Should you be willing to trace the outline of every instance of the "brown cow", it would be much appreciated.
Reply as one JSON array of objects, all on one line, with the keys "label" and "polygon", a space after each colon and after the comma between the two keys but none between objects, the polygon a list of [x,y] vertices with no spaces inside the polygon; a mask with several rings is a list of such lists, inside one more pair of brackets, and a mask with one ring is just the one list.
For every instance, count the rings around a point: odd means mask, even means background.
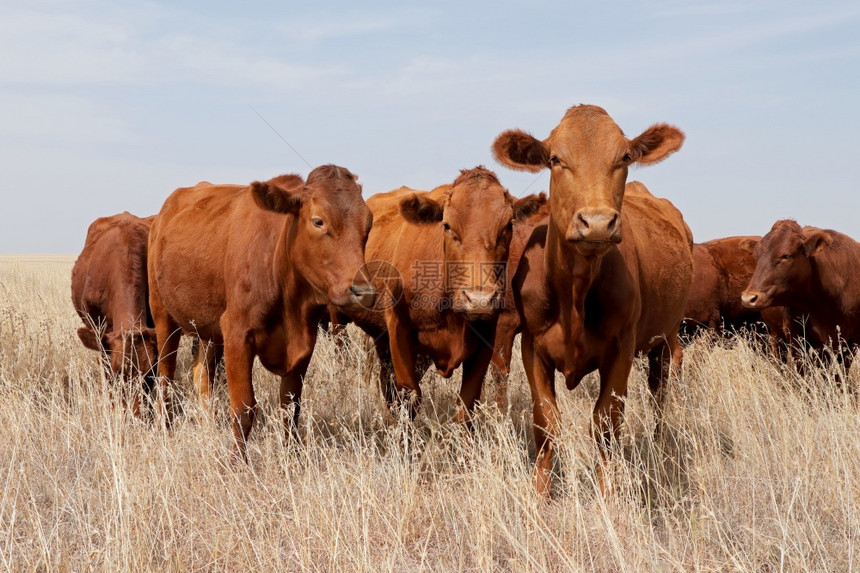
[{"label": "brown cow", "polygon": [[816,349],[847,344],[849,351],[835,353],[838,362],[843,362],[846,371],[850,368],[855,347],[860,341],[860,287],[856,283],[856,277],[860,276],[860,244],[842,233],[811,227],[802,227],[793,220],[782,220],[776,222],[754,250],[756,262],[755,272],[742,296],[742,303],[748,308],[760,310],[780,305],[785,307],[790,323],[790,335],[802,334],[802,342]]},{"label": "brown cow", "polygon": [[[266,368],[281,377],[280,400],[288,433],[295,433],[303,379],[314,348],[319,320],[329,303],[345,309],[361,304],[371,305],[376,293],[360,271],[364,263],[364,248],[373,219],[353,174],[343,167],[329,165],[315,168],[305,181],[294,175],[292,188],[280,178],[269,182],[255,182],[249,186],[204,184],[176,190],[166,201],[151,231],[149,270],[152,309],[162,358],[158,365],[161,384],[174,376],[179,331],[197,333],[201,340],[223,345],[227,383],[233,420],[234,449],[241,457],[257,411],[251,373],[255,355]],[[293,406],[293,417],[286,415]]]},{"label": "brown cow", "polygon": [[783,337],[783,313],[780,307],[762,310],[746,308],[741,301],[741,294],[748,284],[755,268],[753,250],[760,240],[760,236],[734,236],[693,244],[693,277],[681,331],[687,337],[692,336],[704,328],[718,332],[735,332],[743,328],[763,335],[770,334],[775,340]]},{"label": "brown cow", "polygon": [[504,296],[504,306],[498,320],[494,345],[494,352],[490,370],[491,379],[495,384],[496,396],[495,401],[501,412],[506,412],[508,408],[507,385],[509,377],[515,337],[521,330],[521,319],[515,303],[513,283],[519,264],[528,242],[536,226],[545,225],[549,216],[549,208],[545,194],[541,193],[538,197],[539,208],[532,215],[519,217],[514,222],[506,270],[506,284]]},{"label": "brown cow", "polygon": [[493,350],[494,333],[499,310],[503,302],[503,272],[512,233],[513,220],[534,210],[541,200],[533,195],[517,201],[502,187],[494,173],[482,167],[463,171],[453,183],[426,193],[405,187],[373,196],[367,202],[374,214],[374,225],[368,240],[366,255],[371,272],[377,274],[377,289],[387,295],[379,297],[376,307],[352,314],[355,323],[373,337],[381,363],[381,387],[390,406],[404,397],[410,416],[414,416],[421,394],[419,382],[431,359],[441,376],[448,378],[462,363],[463,373],[457,420],[466,422],[480,393]]},{"label": "brown cow", "polygon": [[[631,367],[637,351],[649,353],[649,387],[655,393],[668,375],[671,361],[679,366],[682,352],[677,336],[692,276],[692,236],[679,211],[668,200],[655,198],[640,182],[625,184],[630,164],[654,164],[680,148],[684,138],[682,131],[665,124],[654,125],[632,140],[627,139],[607,113],[597,106],[570,107],[560,123],[543,142],[520,130],[505,131],[494,141],[493,150],[498,160],[509,167],[533,171],[550,168],[550,216],[547,226],[535,229],[514,280],[515,298],[523,320],[522,355],[533,398],[537,456],[534,481],[539,492],[549,494],[553,441],[559,427],[553,371],[560,370],[572,390],[588,372],[598,369],[601,389],[593,413],[593,432],[605,458],[608,445],[619,430]],[[601,489],[607,488],[600,471]]]},{"label": "brown cow", "polygon": [[[109,381],[119,376],[128,379],[137,374],[144,375],[144,390],[151,390],[156,357],[155,334],[148,301],[147,266],[147,239],[154,216],[143,219],[126,212],[116,215],[97,219],[90,225],[83,250],[73,266],[71,282],[72,303],[85,325],[76,331],[84,346],[103,353],[105,374]],[[136,416],[140,415],[139,394],[132,399],[132,411]]]}]

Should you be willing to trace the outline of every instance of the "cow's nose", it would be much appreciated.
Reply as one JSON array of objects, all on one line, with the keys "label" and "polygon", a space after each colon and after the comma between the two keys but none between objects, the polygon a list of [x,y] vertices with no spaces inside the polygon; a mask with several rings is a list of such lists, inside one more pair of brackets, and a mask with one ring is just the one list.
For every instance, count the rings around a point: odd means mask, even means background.
[{"label": "cow's nose", "polygon": [[350,291],[360,305],[366,308],[372,307],[374,305],[377,293],[376,289],[372,284],[354,285],[349,286]]},{"label": "cow's nose", "polygon": [[744,291],[741,296],[741,300],[743,305],[750,308],[754,308],[757,304],[761,297],[761,293],[754,291]]},{"label": "cow's nose", "polygon": [[465,302],[463,311],[469,314],[492,314],[498,311],[500,295],[498,289],[492,288],[485,288],[481,289],[471,289],[462,291],[463,297]]},{"label": "cow's nose", "polygon": [[593,209],[582,209],[575,214],[574,219],[566,235],[567,241],[610,242],[619,242],[621,229],[619,212],[614,209],[606,208],[597,208]]}]

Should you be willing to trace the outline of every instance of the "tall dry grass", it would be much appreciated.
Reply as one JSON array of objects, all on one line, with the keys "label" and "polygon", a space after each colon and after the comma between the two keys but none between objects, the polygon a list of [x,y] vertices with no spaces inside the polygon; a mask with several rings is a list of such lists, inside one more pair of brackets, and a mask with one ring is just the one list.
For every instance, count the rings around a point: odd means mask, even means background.
[{"label": "tall dry grass", "polygon": [[555,497],[548,502],[535,496],[530,479],[533,451],[528,393],[521,365],[515,365],[507,414],[489,406],[480,413],[472,435],[453,424],[458,382],[425,376],[426,400],[414,425],[385,423],[372,360],[358,332],[352,331],[343,349],[322,336],[307,377],[299,448],[285,441],[276,403],[277,379],[257,367],[254,379],[263,410],[249,442],[249,465],[231,463],[225,392],[220,388],[213,416],[200,407],[190,389],[188,345],[181,348],[180,413],[171,432],[135,419],[112,403],[102,390],[96,355],[82,347],[75,336],[78,320],[69,301],[70,260],[40,265],[6,261],[0,268],[0,567],[9,570],[236,570],[250,566],[267,570],[344,570],[849,571],[860,566],[860,414],[855,398],[833,383],[832,373],[817,368],[806,380],[755,352],[748,341],[715,344],[700,339],[687,349],[682,380],[672,381],[661,436],[654,440],[654,415],[640,363],[632,374],[623,437],[609,468],[615,492],[606,499],[595,492],[595,453],[587,431],[597,386],[591,377],[572,393],[559,384],[563,420]]}]

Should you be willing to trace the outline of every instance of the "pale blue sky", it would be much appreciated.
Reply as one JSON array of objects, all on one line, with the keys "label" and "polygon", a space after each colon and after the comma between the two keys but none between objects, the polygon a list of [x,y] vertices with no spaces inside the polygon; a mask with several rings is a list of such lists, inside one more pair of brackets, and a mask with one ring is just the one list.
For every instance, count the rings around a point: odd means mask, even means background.
[{"label": "pale blue sky", "polygon": [[488,147],[503,129],[520,127],[543,139],[571,104],[590,103],[603,106],[631,138],[656,121],[674,123],[688,134],[684,148],[660,165],[630,171],[656,194],[670,198],[683,212],[698,241],[735,234],[764,234],[778,217],[836,229],[860,239],[860,197],[853,180],[860,129],[860,7],[857,2],[726,1],[718,2],[673,1],[596,3],[520,2],[384,4],[190,2],[173,4],[94,1],[3,3],[0,12],[0,147],[4,207],[0,213],[0,253],[80,252],[88,224],[97,217],[127,210],[143,216],[156,212],[172,189],[202,180],[240,184],[288,172],[307,174],[309,168],[256,114],[263,116],[312,166],[335,162],[359,174],[366,196],[402,185],[426,189],[454,179],[460,169],[486,163],[515,195],[546,189],[549,176],[515,173],[493,162]]}]

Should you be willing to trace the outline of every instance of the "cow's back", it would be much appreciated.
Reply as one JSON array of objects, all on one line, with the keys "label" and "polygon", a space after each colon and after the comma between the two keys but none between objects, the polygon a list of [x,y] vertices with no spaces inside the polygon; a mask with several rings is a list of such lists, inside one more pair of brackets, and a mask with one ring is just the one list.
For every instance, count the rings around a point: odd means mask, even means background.
[{"label": "cow's back", "polygon": [[147,302],[147,238],[154,217],[140,218],[126,212],[116,215],[97,219],[90,225],[84,247],[76,261],[72,271],[71,287],[73,304],[84,322],[103,322],[108,329],[129,329],[140,326],[139,320],[145,325],[151,323]]},{"label": "cow's back", "polygon": [[438,187],[431,191],[422,191],[404,187],[389,192],[377,194],[368,199],[367,203],[373,214],[374,220],[366,248],[366,260],[380,259],[388,261],[396,267],[407,285],[413,272],[414,260],[442,261],[442,254],[439,245],[441,238],[441,230],[438,224],[418,224],[408,221],[401,213],[401,201],[414,194],[424,194],[440,202],[443,194],[451,187],[447,185]]},{"label": "cow's back", "polygon": [[684,314],[685,326],[685,333],[691,334],[701,328],[718,328],[720,324],[720,302],[723,298],[723,281],[719,270],[710,249],[705,245],[696,243],[693,247],[693,275],[689,295]]},{"label": "cow's back", "polygon": [[713,240],[705,243],[718,267],[722,281],[721,297],[719,301],[719,312],[726,326],[735,328],[754,323],[760,318],[760,313],[744,308],[741,301],[741,294],[748,284],[755,268],[755,262],[750,248],[746,248],[741,245],[746,242],[756,243],[761,238],[757,236],[737,236]]},{"label": "cow's back", "polygon": [[[447,185],[429,192],[421,191],[405,187],[389,192],[375,195],[368,199],[367,203],[373,213],[374,221],[366,246],[365,257],[370,265],[375,261],[384,261],[394,266],[400,279],[396,286],[389,284],[385,288],[395,287],[400,304],[409,309],[412,319],[420,323],[425,321],[436,322],[438,318],[437,305],[425,301],[438,301],[443,296],[442,239],[441,227],[437,224],[418,224],[408,221],[400,212],[401,201],[412,194],[427,194],[438,200]],[[364,324],[371,322],[380,327],[384,326],[384,317],[377,311],[362,312],[356,320]],[[422,300],[415,299],[422,296]]]},{"label": "cow's back", "polygon": [[692,235],[679,210],[668,200],[655,197],[639,182],[629,182],[627,186],[622,214],[623,238],[619,246],[627,264],[631,277],[637,284],[641,299],[641,313],[637,322],[637,350],[644,351],[653,347],[665,337],[676,336],[684,312],[692,278]]},{"label": "cow's back", "polygon": [[263,282],[265,275],[252,270],[257,266],[271,260],[272,253],[268,250],[257,257],[248,252],[253,242],[265,242],[272,234],[272,225],[267,225],[267,213],[260,209],[252,209],[252,198],[243,185],[215,185],[202,183],[192,187],[176,189],[166,200],[150,233],[150,280],[158,292],[162,303],[173,318],[187,332],[198,332],[203,338],[220,339],[220,317],[226,307],[228,276],[225,262],[228,257],[251,289]]}]

